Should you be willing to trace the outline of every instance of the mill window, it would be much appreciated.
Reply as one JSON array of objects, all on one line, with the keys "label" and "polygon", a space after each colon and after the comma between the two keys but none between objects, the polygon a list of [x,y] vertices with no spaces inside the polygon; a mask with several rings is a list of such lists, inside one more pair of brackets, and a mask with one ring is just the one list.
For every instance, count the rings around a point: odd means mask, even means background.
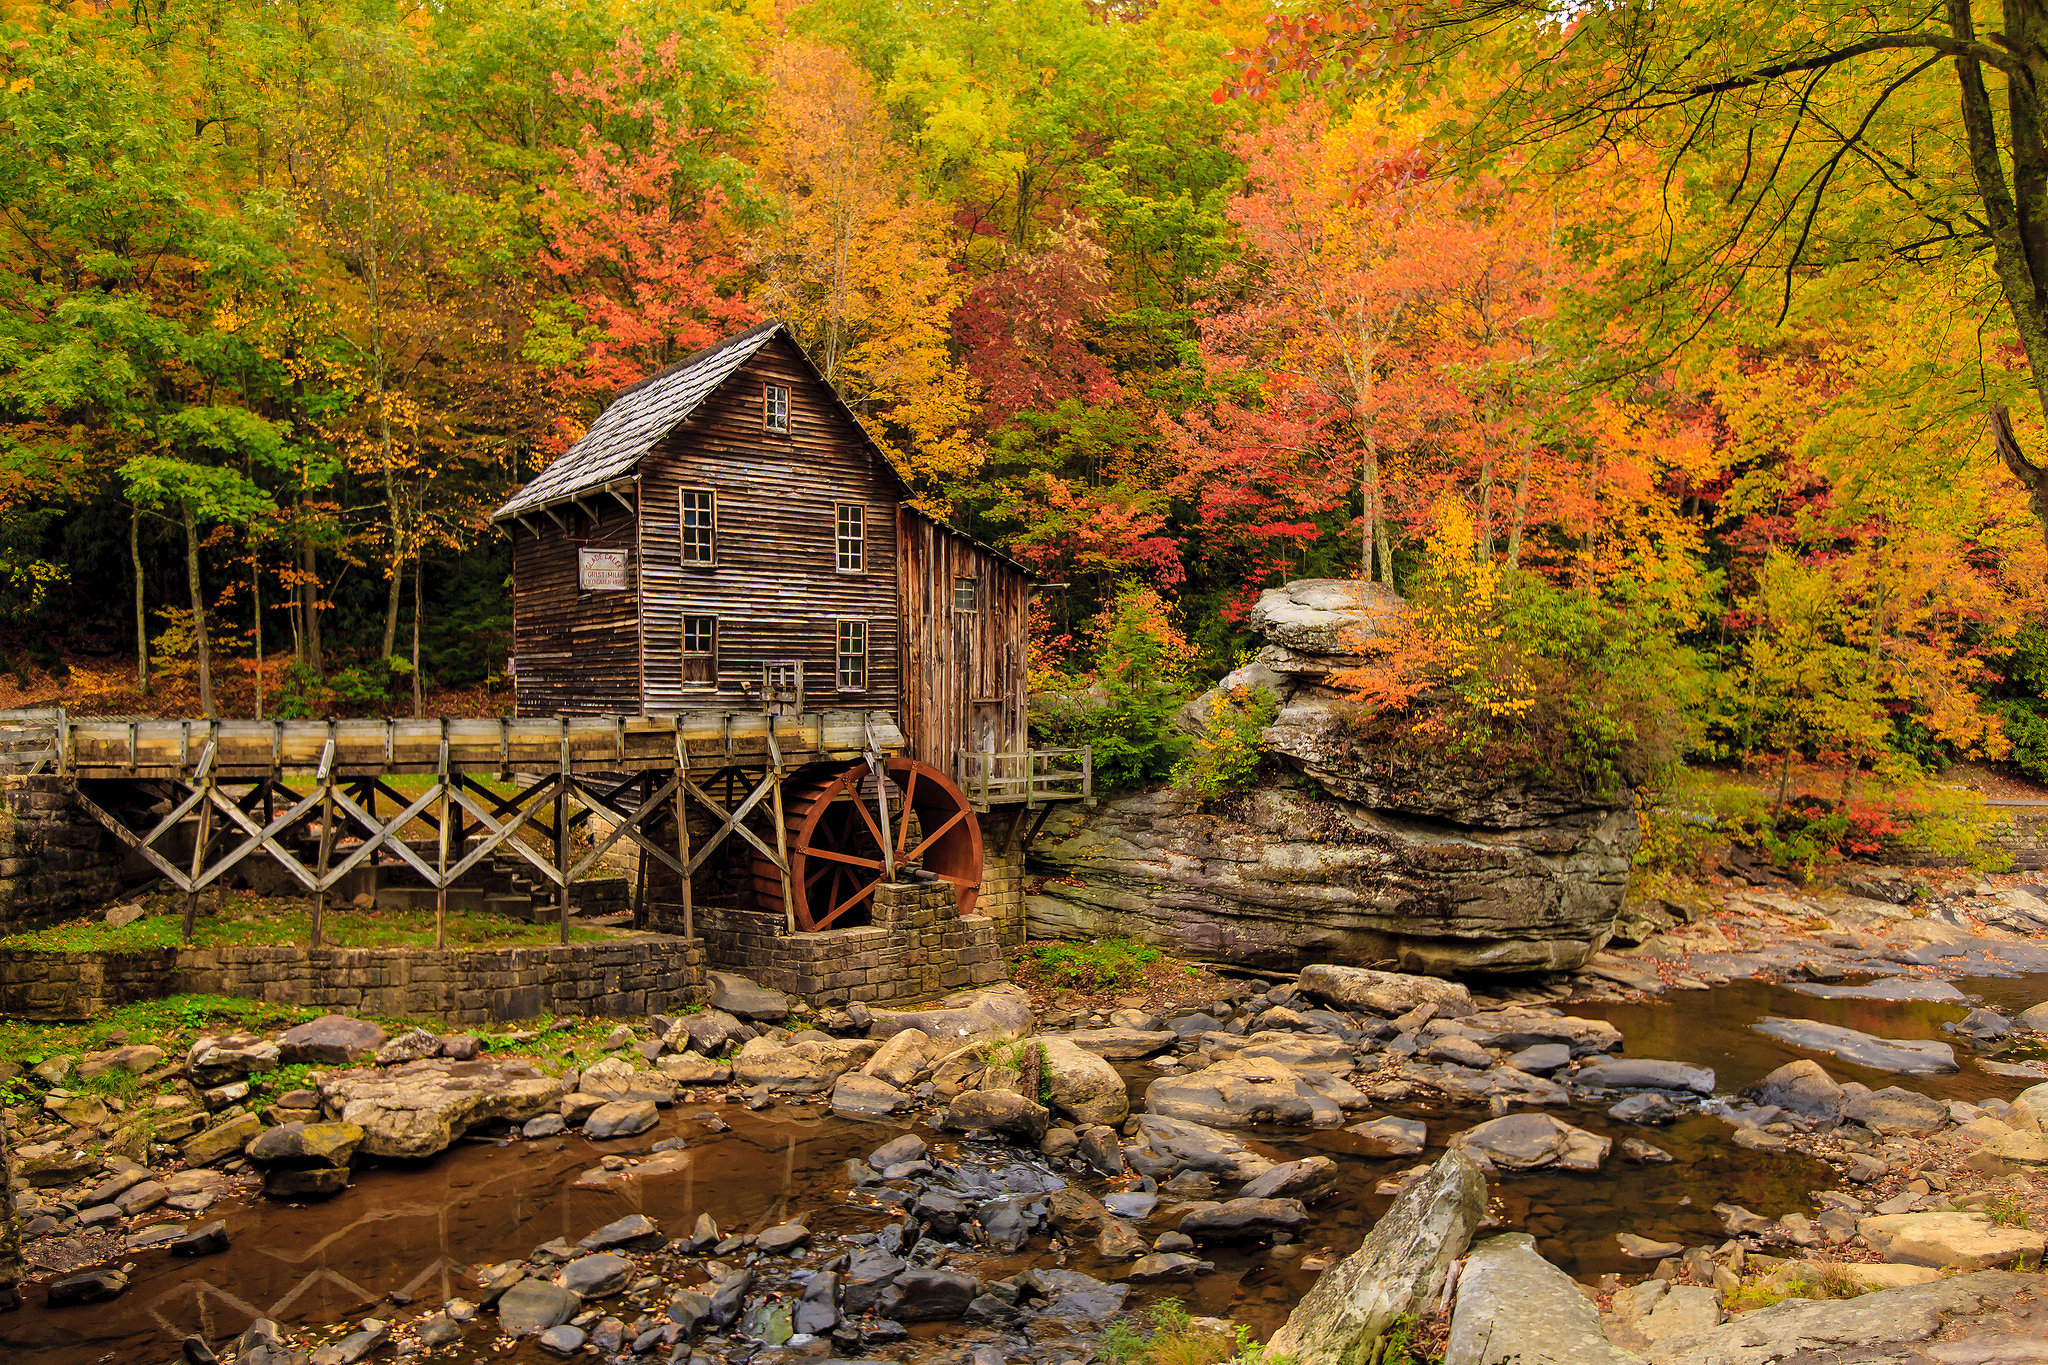
[{"label": "mill window", "polygon": [[971,577],[958,577],[954,579],[953,596],[953,607],[956,612],[974,612],[978,610],[978,581]]},{"label": "mill window", "polygon": [[682,618],[682,681],[687,684],[702,685],[715,685],[717,677],[717,618],[712,616],[697,616],[687,615]]},{"label": "mill window", "polygon": [[836,524],[835,533],[837,570],[844,573],[858,573],[864,571],[864,543],[865,507],[858,505],[839,504],[836,508]]},{"label": "mill window", "polygon": [[686,489],[681,492],[680,555],[682,564],[709,565],[715,563],[715,542],[716,520],[715,494],[711,491]]},{"label": "mill window", "polygon": [[787,386],[770,384],[765,387],[764,424],[767,431],[775,433],[787,433],[789,429],[789,390]]},{"label": "mill window", "polygon": [[837,628],[837,681],[839,690],[846,691],[864,690],[867,684],[867,639],[866,622],[858,620],[841,620]]}]

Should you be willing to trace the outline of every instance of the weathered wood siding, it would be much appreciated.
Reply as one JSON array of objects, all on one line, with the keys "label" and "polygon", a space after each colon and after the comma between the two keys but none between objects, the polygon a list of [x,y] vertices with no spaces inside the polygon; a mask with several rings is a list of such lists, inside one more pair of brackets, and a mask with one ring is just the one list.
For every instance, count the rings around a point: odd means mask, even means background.
[{"label": "weathered wood siding", "polygon": [[[804,662],[809,706],[896,709],[899,692],[895,509],[901,490],[786,337],[766,346],[642,460],[640,481],[645,621],[645,706],[651,710],[744,705],[742,687],[760,681],[762,663]],[[686,565],[681,560],[680,493],[685,489],[711,489],[717,496],[716,563],[711,566]],[[682,618],[687,615],[718,618],[717,687],[683,684]],[[839,691],[836,674],[837,623],[844,618],[866,622],[869,665],[864,689]],[[839,573],[835,564],[835,506],[853,502],[866,508],[865,561],[860,574]],[[790,389],[790,431],[785,434],[763,430],[763,390],[770,382]]]},{"label": "weathered wood siding", "polygon": [[[520,716],[640,712],[640,626],[638,605],[639,557],[635,550],[636,520],[611,498],[601,494],[588,502],[600,514],[597,520],[572,505],[555,509],[569,527],[567,531],[545,516],[533,518],[545,526],[539,538],[516,523],[507,523],[513,540],[514,588],[514,673],[516,710]],[[626,590],[580,591],[578,551],[584,546],[628,550]]]},{"label": "weathered wood siding", "polygon": [[[898,718],[911,754],[958,778],[961,750],[989,746],[999,753],[1015,753],[1027,748],[1026,721],[1027,644],[1030,579],[1006,561],[968,539],[906,509],[895,518],[905,568],[898,578],[906,682]],[[977,609],[971,613],[954,609],[955,579],[975,579]]]}]

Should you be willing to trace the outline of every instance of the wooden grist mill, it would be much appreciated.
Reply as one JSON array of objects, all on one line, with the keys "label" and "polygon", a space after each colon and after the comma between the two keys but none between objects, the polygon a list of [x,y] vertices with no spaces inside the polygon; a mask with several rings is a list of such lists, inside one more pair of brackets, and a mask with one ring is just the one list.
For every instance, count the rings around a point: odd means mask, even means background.
[{"label": "wooden grist mill", "polygon": [[879,888],[950,885],[960,916],[992,916],[1006,939],[1021,935],[1020,854],[1055,803],[1092,798],[1088,752],[1030,749],[1025,726],[1026,634],[1032,574],[1020,564],[914,508],[897,473],[781,325],[769,321],[625,388],[578,441],[493,514],[513,545],[515,717],[505,720],[273,722],[36,718],[53,732],[47,766],[75,776],[98,818],[169,884],[195,894],[264,853],[316,899],[360,885],[365,869],[386,868],[445,908],[450,896],[471,899],[478,870],[507,860],[566,912],[592,867],[632,849],[634,924],[704,938],[713,965],[761,966],[759,939],[850,930],[875,922]]}]

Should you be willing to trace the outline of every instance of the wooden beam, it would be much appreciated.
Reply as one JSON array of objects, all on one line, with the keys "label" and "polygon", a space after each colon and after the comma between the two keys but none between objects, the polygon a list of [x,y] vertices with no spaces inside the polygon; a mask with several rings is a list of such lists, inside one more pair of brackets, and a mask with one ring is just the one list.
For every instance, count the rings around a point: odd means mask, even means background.
[{"label": "wooden beam", "polygon": [[682,782],[689,793],[722,819],[721,827],[694,853],[688,871],[692,872],[735,830],[765,856],[776,862],[778,867],[786,873],[788,860],[782,858],[757,835],[741,823],[746,815],[768,795],[776,784],[770,772],[734,810],[729,811],[694,782],[685,776]]}]

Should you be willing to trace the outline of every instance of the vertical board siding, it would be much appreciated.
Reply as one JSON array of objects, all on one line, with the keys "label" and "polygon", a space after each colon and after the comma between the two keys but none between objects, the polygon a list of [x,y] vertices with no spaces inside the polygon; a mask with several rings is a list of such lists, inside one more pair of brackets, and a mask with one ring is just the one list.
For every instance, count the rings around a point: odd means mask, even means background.
[{"label": "vertical board siding", "polygon": [[[649,710],[745,705],[742,686],[760,681],[762,663],[803,662],[808,705],[897,710],[899,687],[895,525],[900,488],[787,339],[777,337],[641,460],[643,527],[645,703]],[[685,488],[710,488],[718,495],[714,567],[681,564],[679,493]],[[711,615],[719,619],[717,688],[682,685],[681,617]],[[868,629],[868,678],[860,691],[838,691],[836,673],[837,621],[860,618]],[[854,502],[867,507],[865,568],[859,575],[836,570],[835,505]],[[769,382],[790,388],[790,432],[770,433],[763,428],[763,387]]]},{"label": "vertical board siding", "polygon": [[[556,508],[568,529],[541,515],[545,528],[538,538],[515,522],[507,527],[513,538],[515,708],[521,716],[639,712],[640,644],[638,597],[639,556],[635,553],[637,521],[608,496],[599,495],[587,504],[599,512],[598,521],[574,506]],[[578,589],[578,550],[585,546],[628,550],[627,589],[588,592]]]},{"label": "vertical board siding", "polygon": [[[1026,645],[1031,581],[1023,572],[966,538],[905,509],[896,518],[904,567],[898,579],[906,682],[899,722],[914,755],[959,778],[960,752],[970,744],[970,722],[976,703],[993,704],[996,752],[1013,754],[1026,748]],[[972,613],[954,610],[954,579],[971,576],[977,583],[978,610]]]}]

